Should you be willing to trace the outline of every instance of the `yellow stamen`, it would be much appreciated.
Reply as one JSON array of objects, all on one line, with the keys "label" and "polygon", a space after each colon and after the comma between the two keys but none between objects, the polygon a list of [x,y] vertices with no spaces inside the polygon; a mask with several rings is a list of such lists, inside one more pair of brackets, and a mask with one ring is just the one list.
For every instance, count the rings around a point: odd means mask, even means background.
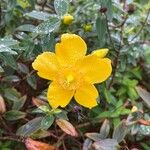
[{"label": "yellow stamen", "polygon": [[74,76],[71,74],[69,74],[70,75],[67,75],[66,79],[68,84],[69,83],[70,83],[74,81]]}]

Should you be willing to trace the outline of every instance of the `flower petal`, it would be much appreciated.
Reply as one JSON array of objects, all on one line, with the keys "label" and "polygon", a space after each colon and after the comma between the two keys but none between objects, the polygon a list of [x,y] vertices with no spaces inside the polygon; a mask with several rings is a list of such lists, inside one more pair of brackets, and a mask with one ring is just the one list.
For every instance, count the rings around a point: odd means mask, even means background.
[{"label": "flower petal", "polygon": [[66,66],[74,64],[76,61],[84,56],[85,56],[87,49],[86,43],[84,41],[80,36],[74,34],[70,34],[66,33],[61,36],[61,42],[56,44],[55,51],[56,49],[56,54],[60,63],[61,64]]},{"label": "flower petal", "polygon": [[48,101],[52,108],[57,108],[59,106],[64,107],[68,104],[69,104],[70,101],[74,94],[74,91],[72,90],[67,90],[63,88],[58,84],[56,82],[52,82],[49,87],[48,90],[47,95]]},{"label": "flower petal", "polygon": [[110,75],[112,71],[111,60],[107,58],[102,58],[102,59],[96,56],[92,55],[89,55],[83,58],[83,59],[78,61],[77,64],[78,68],[82,68],[80,69],[83,74],[84,74],[85,78],[86,81],[93,84],[95,83],[99,83],[105,81]]},{"label": "flower petal", "polygon": [[55,54],[51,52],[45,52],[41,54],[37,56],[37,57],[32,64],[32,66],[34,69],[38,71],[38,75],[41,77],[49,80],[53,80],[59,67],[59,65]]},{"label": "flower petal", "polygon": [[92,55],[94,55],[100,58],[104,58],[107,54],[109,50],[105,48],[103,49],[94,50],[92,53]]},{"label": "flower petal", "polygon": [[97,105],[97,100],[96,100],[98,97],[98,92],[94,85],[86,83],[85,83],[76,91],[75,96],[75,100],[81,105],[85,107],[91,108]]}]

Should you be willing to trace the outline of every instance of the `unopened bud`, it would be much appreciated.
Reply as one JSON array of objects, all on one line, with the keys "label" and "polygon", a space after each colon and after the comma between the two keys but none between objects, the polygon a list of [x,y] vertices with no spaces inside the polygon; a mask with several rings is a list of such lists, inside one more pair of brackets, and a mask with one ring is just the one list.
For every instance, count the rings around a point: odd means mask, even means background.
[{"label": "unopened bud", "polygon": [[73,22],[74,18],[72,15],[68,14],[67,14],[63,16],[63,23],[67,25],[69,25]]}]

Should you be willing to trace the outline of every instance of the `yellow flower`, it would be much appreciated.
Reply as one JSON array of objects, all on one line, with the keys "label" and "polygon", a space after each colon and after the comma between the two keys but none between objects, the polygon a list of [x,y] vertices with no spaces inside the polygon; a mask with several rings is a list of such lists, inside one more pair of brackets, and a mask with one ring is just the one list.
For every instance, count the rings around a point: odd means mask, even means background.
[{"label": "yellow flower", "polygon": [[110,75],[112,71],[111,60],[107,58],[100,58],[96,56],[91,54],[86,56],[87,48],[86,44],[83,39],[79,36],[74,34],[70,34],[66,33],[61,36],[61,42],[56,44],[55,49],[55,53],[49,52],[44,52],[38,56],[32,64],[33,68],[37,70],[37,74],[41,77],[52,81],[48,89],[47,95],[48,101],[52,108],[56,108],[60,106],[64,107],[69,103],[73,96],[77,102],[81,105],[85,107],[91,108],[97,105],[98,92],[94,85],[94,84],[102,82],[106,80]]},{"label": "yellow flower", "polygon": [[105,48],[106,49],[99,49],[92,52],[92,54],[98,56],[100,58],[102,58],[106,56],[109,50]]},{"label": "yellow flower", "polygon": [[67,25],[69,25],[73,22],[74,18],[72,15],[68,14],[67,14],[63,16],[63,23]]}]

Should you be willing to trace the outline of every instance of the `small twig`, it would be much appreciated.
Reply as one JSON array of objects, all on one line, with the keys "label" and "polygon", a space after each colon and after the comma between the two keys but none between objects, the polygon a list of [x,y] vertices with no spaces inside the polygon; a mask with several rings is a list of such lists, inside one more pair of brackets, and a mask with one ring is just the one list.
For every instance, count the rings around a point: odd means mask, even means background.
[{"label": "small twig", "polygon": [[7,136],[3,137],[0,137],[0,140],[8,140],[20,142],[24,142],[24,139],[16,136]]}]

